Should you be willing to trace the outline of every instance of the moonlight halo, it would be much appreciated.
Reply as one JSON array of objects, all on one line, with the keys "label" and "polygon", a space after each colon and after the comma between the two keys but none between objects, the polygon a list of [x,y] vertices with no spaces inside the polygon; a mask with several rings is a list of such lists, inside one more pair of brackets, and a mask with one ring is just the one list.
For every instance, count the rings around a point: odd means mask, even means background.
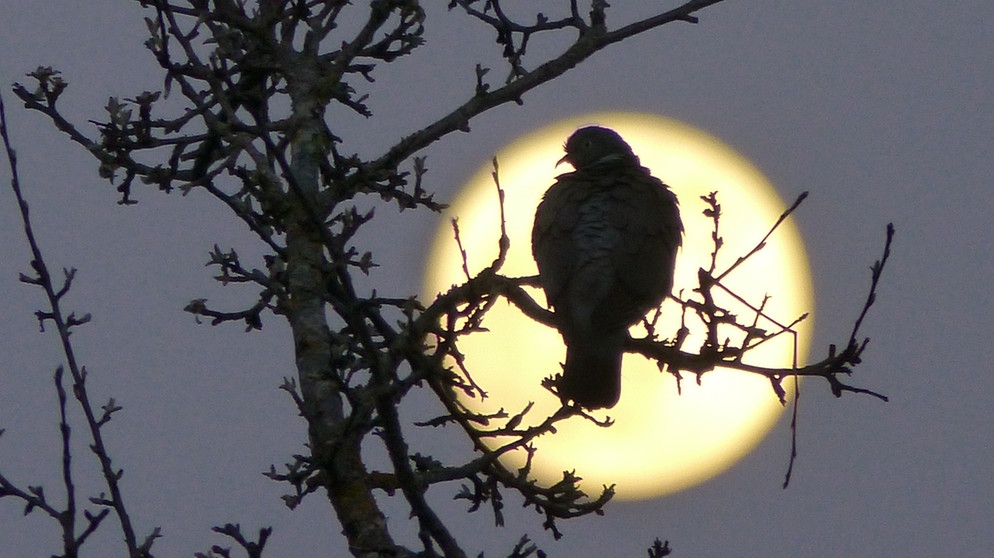
[{"label": "moonlight halo", "polygon": [[[597,495],[603,485],[614,485],[619,499],[652,498],[697,484],[727,469],[752,449],[777,421],[782,409],[765,378],[721,369],[705,374],[699,386],[692,376],[683,378],[680,396],[673,375],[661,373],[648,359],[628,354],[624,358],[622,397],[617,407],[595,416],[610,416],[616,424],[604,429],[576,417],[559,425],[557,435],[539,438],[532,473],[545,482],[557,482],[563,471],[575,469],[587,494]],[[718,261],[720,270],[755,246],[786,207],[764,176],[742,156],[707,134],[677,121],[654,115],[617,112],[590,114],[554,123],[515,141],[497,154],[505,203],[506,226],[511,245],[503,272],[511,277],[537,274],[529,243],[535,208],[556,174],[572,169],[553,167],[562,154],[562,142],[576,128],[593,123],[618,130],[653,174],[668,184],[677,194],[686,230],[683,247],[677,259],[674,293],[689,292],[696,285],[697,269],[709,265],[712,249],[712,221],[703,215],[700,197],[716,190],[723,210],[719,234],[725,239]],[[488,399],[465,401],[473,409],[492,412],[502,407],[515,413],[534,400],[533,420],[537,422],[559,407],[559,401],[540,386],[542,378],[561,372],[564,347],[557,331],[530,321],[509,304],[498,304],[488,313],[484,324],[490,331],[465,337],[460,345],[475,380],[489,393]],[[448,218],[456,217],[472,274],[490,264],[497,253],[500,224],[496,190],[488,162],[466,183],[439,226],[430,249],[423,290],[428,300],[464,278],[461,259]],[[788,219],[768,241],[765,247],[722,282],[756,305],[769,293],[766,313],[786,324],[815,306],[806,254],[797,227]],[[782,335],[751,352],[747,362],[769,366],[790,366],[794,356],[792,339]],[[667,300],[658,330],[663,337],[673,336],[679,326],[680,306]],[[798,361],[804,361],[814,324],[811,317],[798,326]],[[727,307],[744,314],[748,309],[730,302]],[[693,333],[685,347],[700,346]],[[535,289],[532,296],[544,304],[544,295]],[[524,461],[509,458],[516,467]]]}]

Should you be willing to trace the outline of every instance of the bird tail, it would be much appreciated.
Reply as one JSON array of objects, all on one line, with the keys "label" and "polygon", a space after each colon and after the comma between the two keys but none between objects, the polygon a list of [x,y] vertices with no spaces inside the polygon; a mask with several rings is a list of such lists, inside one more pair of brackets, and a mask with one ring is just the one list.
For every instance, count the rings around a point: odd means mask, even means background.
[{"label": "bird tail", "polygon": [[558,385],[559,396],[564,402],[571,399],[577,404],[588,409],[611,408],[619,401],[621,389],[621,369],[625,331],[618,333],[602,334],[592,338],[568,340],[566,358],[562,377]]}]

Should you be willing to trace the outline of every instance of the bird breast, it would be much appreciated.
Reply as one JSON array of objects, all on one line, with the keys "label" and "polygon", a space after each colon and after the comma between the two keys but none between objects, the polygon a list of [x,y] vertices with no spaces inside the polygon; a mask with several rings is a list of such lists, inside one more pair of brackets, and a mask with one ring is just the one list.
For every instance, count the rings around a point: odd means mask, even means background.
[{"label": "bird breast", "polygon": [[592,327],[627,328],[669,293],[676,249],[680,242],[680,223],[674,196],[665,186],[638,167],[627,172],[614,169],[609,173],[572,173],[561,175],[546,195],[537,213],[533,239],[533,249],[549,302],[560,313],[572,316],[572,323],[586,322]]}]

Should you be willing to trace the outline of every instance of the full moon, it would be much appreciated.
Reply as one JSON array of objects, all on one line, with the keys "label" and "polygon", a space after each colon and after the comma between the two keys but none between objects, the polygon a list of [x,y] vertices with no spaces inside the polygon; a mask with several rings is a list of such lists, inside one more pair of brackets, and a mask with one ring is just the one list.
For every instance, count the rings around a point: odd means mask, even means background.
[{"label": "full moon", "polygon": [[[616,407],[594,413],[599,418],[611,417],[615,424],[602,428],[576,416],[558,424],[556,433],[538,438],[531,474],[544,484],[560,481],[564,471],[575,471],[586,494],[596,497],[604,486],[614,485],[618,499],[653,498],[698,484],[729,468],[754,447],[774,425],[783,409],[766,378],[745,372],[717,369],[698,378],[686,372],[681,382],[641,355],[624,355],[621,399]],[[573,170],[567,166],[556,169],[566,137],[580,126],[595,124],[615,129],[633,148],[640,161],[677,194],[686,232],[678,258],[673,293],[687,299],[697,285],[698,268],[708,269],[714,249],[712,218],[705,216],[701,197],[715,191],[722,209],[719,236],[724,240],[716,260],[719,273],[755,247],[787,207],[764,176],[744,157],[706,133],[673,120],[654,115],[627,113],[598,113],[560,121],[522,137],[497,153],[500,183],[505,193],[505,225],[511,244],[503,274],[511,276],[536,275],[529,239],[536,206],[556,175]],[[525,318],[513,305],[499,303],[487,313],[484,324],[488,331],[463,337],[460,347],[473,378],[489,395],[484,400],[468,399],[464,402],[475,410],[493,412],[501,408],[512,414],[535,402],[526,419],[536,424],[560,407],[558,399],[540,385],[543,378],[559,373],[566,351],[558,331]],[[462,258],[449,220],[456,217],[471,274],[489,265],[497,254],[501,211],[488,160],[457,195],[435,235],[424,276],[425,301],[465,280]],[[762,313],[786,325],[815,308],[810,273],[801,236],[789,218],[756,253],[721,282],[755,308],[768,296]],[[753,349],[744,360],[750,364],[783,368],[804,362],[814,324],[810,316],[793,328],[797,336],[782,335]],[[715,300],[743,321],[774,332],[776,325],[728,295]],[[656,333],[671,340],[679,329],[681,309],[675,301],[665,301]],[[690,312],[686,317],[691,334],[682,349],[694,352],[701,344],[703,328]],[[741,341],[741,332],[730,329],[721,333],[734,344]],[[507,456],[509,466],[522,466],[524,454]],[[543,305],[544,293],[536,289],[530,293]],[[644,328],[636,325],[632,335],[644,334]]]}]

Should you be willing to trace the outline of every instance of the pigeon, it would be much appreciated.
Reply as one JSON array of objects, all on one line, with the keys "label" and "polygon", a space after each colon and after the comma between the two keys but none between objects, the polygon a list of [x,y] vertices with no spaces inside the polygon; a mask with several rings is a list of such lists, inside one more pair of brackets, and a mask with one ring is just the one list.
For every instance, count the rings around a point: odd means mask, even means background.
[{"label": "pigeon", "polygon": [[540,284],[555,315],[556,324],[568,348],[562,374],[556,384],[557,392],[564,404],[571,401],[586,409],[612,408],[621,395],[621,366],[628,330],[671,293],[676,256],[682,240],[683,227],[675,194],[646,168],[619,134],[608,128],[593,126],[577,129],[565,142],[565,156],[556,164],[568,163],[576,170],[557,176],[554,184],[545,193],[537,209],[532,234],[532,250],[539,272]]}]

